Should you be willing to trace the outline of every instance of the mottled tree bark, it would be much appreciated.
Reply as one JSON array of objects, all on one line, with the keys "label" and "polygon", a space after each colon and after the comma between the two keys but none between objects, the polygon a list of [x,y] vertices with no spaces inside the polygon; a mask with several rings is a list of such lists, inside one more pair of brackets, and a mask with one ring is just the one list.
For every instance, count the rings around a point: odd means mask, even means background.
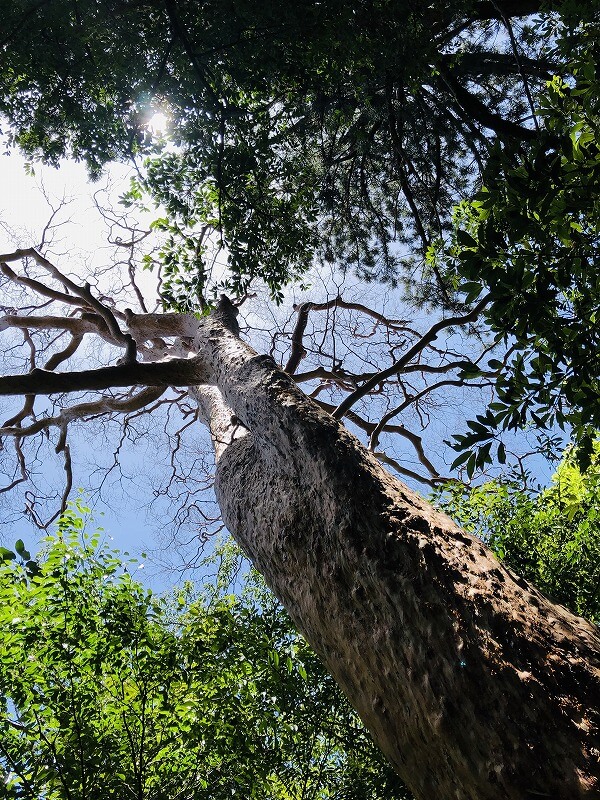
[{"label": "mottled tree bark", "polygon": [[502,800],[546,797],[562,800],[600,797],[600,639],[596,628],[549,601],[530,585],[503,568],[479,540],[469,535],[386,472],[349,432],[300,392],[270,358],[256,354],[237,337],[232,320],[214,318],[202,323],[196,344],[219,391],[202,404],[217,444],[216,492],[226,524],[335,677],[379,745],[416,796],[423,800]]}]

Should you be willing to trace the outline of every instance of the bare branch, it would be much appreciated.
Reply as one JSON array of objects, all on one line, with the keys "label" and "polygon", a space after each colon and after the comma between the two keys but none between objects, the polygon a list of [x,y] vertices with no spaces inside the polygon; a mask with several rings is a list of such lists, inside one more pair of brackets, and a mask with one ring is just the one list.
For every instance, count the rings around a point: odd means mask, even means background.
[{"label": "bare branch", "polygon": [[44,369],[51,371],[55,370],[59,365],[70,358],[77,350],[83,340],[83,336],[79,335],[76,336],[72,336],[69,342],[63,350],[52,355],[45,364]]},{"label": "bare branch", "polygon": [[441,477],[435,478],[428,478],[400,464],[397,460],[392,458],[382,451],[378,451],[373,453],[379,461],[393,468],[397,473],[413,480],[424,484],[433,489],[441,483],[445,483],[447,479]]},{"label": "bare branch", "polygon": [[307,354],[303,344],[303,338],[308,320],[308,316],[313,304],[309,303],[304,303],[297,307],[298,317],[291,339],[292,345],[290,355],[284,369],[289,375],[293,375],[303,357]]},{"label": "bare branch", "polygon": [[118,344],[122,345],[125,349],[125,363],[135,362],[137,351],[135,340],[130,334],[123,334],[113,313],[109,308],[94,297],[88,283],[82,288],[58,270],[56,266],[43,256],[34,248],[16,250],[13,254],[0,255],[0,262],[5,262],[31,258],[50,273],[50,275],[74,295],[82,299],[87,306],[94,310],[101,316],[114,340]]},{"label": "bare branch", "polygon": [[64,373],[59,373],[38,369],[24,375],[12,375],[0,377],[0,396],[10,396],[26,394],[45,395],[140,385],[151,386],[191,386],[196,384],[211,383],[202,356],[188,359],[173,359],[151,363],[138,362],[90,370]]},{"label": "bare branch", "polygon": [[[439,482],[447,480],[441,477],[435,467],[425,455],[423,448],[421,437],[409,430],[404,425],[391,425],[387,424],[382,428],[385,432],[397,434],[411,442],[417,454],[418,459],[426,468],[434,481]],[[371,436],[378,423],[367,421],[358,414],[350,410],[345,415],[347,419],[370,436]],[[334,406],[323,401],[316,401],[318,405],[333,416],[334,410]]]},{"label": "bare branch", "polygon": [[68,445],[64,444],[62,448],[62,451],[64,455],[64,468],[66,475],[66,479],[61,501],[60,508],[55,517],[50,520],[47,524],[51,524],[58,515],[63,513],[66,509],[69,496],[72,488],[73,482],[72,464],[71,460],[70,449]]},{"label": "bare branch", "polygon": [[376,386],[394,375],[400,374],[416,355],[417,355],[431,342],[435,340],[441,331],[450,327],[461,326],[474,321],[489,302],[491,297],[485,296],[467,315],[446,318],[439,321],[432,326],[427,333],[406,352],[403,357],[389,367],[377,373],[343,401],[333,413],[334,418],[341,419],[346,415],[348,410],[359,400],[375,389]]},{"label": "bare branch", "polygon": [[[44,417],[37,420],[27,427],[11,427],[7,425],[0,428],[0,435],[7,436],[16,436],[20,438],[32,436],[51,427],[59,427],[63,432],[71,421],[114,413],[123,413],[136,411],[155,401],[163,394],[167,387],[153,387],[144,389],[136,394],[123,398],[103,397],[97,400],[79,404],[62,409],[59,415],[52,417]],[[56,448],[59,453],[64,447],[64,437]]]},{"label": "bare branch", "polygon": [[7,427],[18,426],[21,421],[31,414],[33,410],[35,399],[35,395],[31,394],[26,395],[24,404],[21,410],[3,424]]},{"label": "bare branch", "polygon": [[0,272],[12,282],[29,288],[41,295],[62,303],[81,307],[81,300],[68,294],[54,290],[37,280],[24,276],[17,275],[8,265],[7,261],[17,260],[21,257],[13,258],[14,254],[8,255],[0,255]]},{"label": "bare branch", "polygon": [[94,323],[92,314],[89,314],[84,317],[72,317],[45,315],[15,315],[11,314],[0,317],[0,331],[12,328],[28,328],[38,330],[46,330],[57,329],[71,332],[75,336],[82,336],[87,332],[98,333],[98,326]]},{"label": "bare branch", "polygon": [[[385,429],[390,420],[412,405],[416,404],[424,397],[441,388],[448,386],[457,386],[461,387],[474,385],[462,379],[446,380],[427,386],[420,392],[416,395],[408,397],[400,404],[383,415],[375,427],[370,438],[369,449],[374,450],[379,443],[379,436]],[[494,384],[489,383],[490,386]],[[481,384],[476,385],[481,386]]]},{"label": "bare branch", "polygon": [[401,320],[390,320],[380,313],[360,303],[346,301],[338,295],[335,299],[321,303],[307,302],[293,308],[298,312],[298,319],[291,338],[292,344],[291,352],[287,363],[284,369],[288,374],[293,375],[302,359],[306,354],[303,344],[303,338],[308,320],[310,310],[319,311],[328,310],[334,308],[343,308],[349,310],[355,310],[369,316],[390,329],[403,330],[408,321]]},{"label": "bare branch", "polygon": [[11,491],[15,486],[28,480],[28,475],[25,457],[22,450],[20,438],[15,438],[14,443],[19,469],[20,477],[14,479],[11,483],[4,487],[0,488],[0,494]]},{"label": "bare branch", "polygon": [[439,69],[440,75],[452,93],[459,107],[485,127],[499,134],[521,141],[534,141],[539,134],[534,130],[530,129],[511,121],[492,111],[474,94],[469,91],[456,80],[451,70],[440,64]]}]

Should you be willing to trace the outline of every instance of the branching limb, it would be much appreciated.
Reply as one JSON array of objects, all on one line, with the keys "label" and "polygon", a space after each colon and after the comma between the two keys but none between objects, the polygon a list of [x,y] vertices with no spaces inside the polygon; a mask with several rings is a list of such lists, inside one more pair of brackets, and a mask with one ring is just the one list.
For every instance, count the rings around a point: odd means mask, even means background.
[{"label": "branching limb", "polygon": [[86,333],[99,333],[99,327],[94,321],[94,315],[88,314],[84,317],[72,317],[45,315],[11,315],[0,317],[0,331],[12,328],[27,328],[37,330],[58,330],[69,331],[72,335],[81,337]]},{"label": "branching limb", "polygon": [[[447,480],[441,476],[433,464],[425,455],[421,437],[409,430],[404,425],[394,425],[386,424],[382,430],[388,433],[396,434],[408,440],[414,448],[419,460],[427,470],[433,481],[438,483]],[[373,432],[377,425],[377,423],[366,420],[354,411],[348,411],[345,416],[353,424],[369,436],[372,436]],[[333,416],[334,410],[334,406],[326,402],[317,400],[318,405]],[[429,479],[423,480],[420,477],[421,482],[428,482]],[[401,473],[408,477],[407,471]],[[379,459],[380,454],[376,453]]]},{"label": "branching limb", "polygon": [[[400,404],[383,415],[375,427],[370,437],[369,447],[373,452],[378,445],[381,433],[386,430],[386,427],[390,421],[412,405],[416,405],[422,399],[438,389],[450,386],[464,387],[473,385],[462,379],[444,380],[426,387],[422,391],[415,395],[409,397]],[[493,386],[493,382],[487,385]],[[482,384],[476,384],[480,388]]]},{"label": "branching limb", "polygon": [[65,361],[74,355],[83,340],[83,336],[79,335],[73,335],[64,349],[54,354],[49,358],[44,367],[45,370],[53,371]]},{"label": "branching limb", "polygon": [[299,384],[319,379],[333,383],[347,390],[351,387],[354,389],[360,381],[369,379],[374,373],[355,374],[341,369],[336,371],[332,371],[322,367],[316,367],[315,369],[293,376],[296,383]]},{"label": "branching limb", "polygon": [[495,75],[512,75],[518,71],[522,74],[526,74],[542,80],[548,80],[561,68],[560,64],[549,59],[539,58],[530,58],[520,55],[518,61],[512,54],[495,52],[466,51],[459,54],[441,54],[438,61],[446,68],[451,68],[454,75],[480,76]]},{"label": "branching limb", "polygon": [[[96,417],[113,413],[126,413],[138,410],[157,400],[166,391],[166,387],[144,388],[136,394],[123,398],[103,397],[97,400],[79,404],[62,409],[59,415],[43,417],[26,427],[14,427],[7,424],[0,428],[0,436],[13,436],[21,438],[32,436],[51,427],[58,427],[63,433],[70,422],[80,419]],[[57,448],[57,453],[64,448],[64,432]]]},{"label": "branching limb", "polygon": [[25,276],[20,276],[11,269],[6,262],[18,260],[24,256],[16,254],[26,251],[15,251],[15,253],[7,255],[0,255],[0,273],[13,283],[29,288],[41,296],[47,297],[52,300],[81,308],[81,300],[69,294],[52,289],[39,281]]},{"label": "branching limb", "polygon": [[7,427],[19,426],[24,419],[32,414],[35,400],[35,395],[29,393],[25,398],[24,404],[20,411],[12,417],[7,420],[4,424]]},{"label": "branching limb", "polygon": [[17,457],[19,472],[19,477],[13,479],[11,483],[6,486],[0,488],[0,494],[5,493],[10,491],[18,485],[28,480],[28,475],[26,462],[24,454],[22,450],[20,437],[16,437],[14,440],[14,444]]},{"label": "branching limb", "polygon": [[357,311],[371,317],[377,322],[393,330],[406,330],[407,321],[388,319],[382,314],[360,303],[347,301],[338,295],[335,299],[321,303],[307,302],[294,307],[298,314],[297,322],[291,337],[292,346],[289,358],[284,368],[288,374],[293,375],[306,353],[303,343],[303,339],[308,321],[309,311],[321,311],[339,308]]},{"label": "branching limb", "polygon": [[429,478],[406,467],[399,463],[399,461],[391,457],[382,451],[375,451],[374,454],[377,459],[388,466],[391,466],[398,474],[428,486],[433,489],[440,484],[442,484],[448,480],[441,477],[433,478]]},{"label": "branching limb", "polygon": [[377,373],[343,401],[334,412],[333,416],[337,419],[342,419],[356,402],[371,392],[381,383],[394,375],[400,374],[409,363],[431,342],[435,340],[442,331],[451,327],[461,326],[475,321],[479,315],[490,301],[489,296],[485,296],[468,314],[443,319],[434,324],[427,333],[422,336],[400,359],[389,367]]},{"label": "branching limb", "polygon": [[487,105],[460,84],[453,75],[451,70],[440,64],[440,75],[452,93],[458,105],[467,115],[476,120],[486,128],[504,136],[521,141],[534,141],[538,136],[537,131],[524,127],[501,116],[490,110]]},{"label": "branching limb", "polygon": [[120,328],[115,316],[109,307],[102,303],[94,297],[88,283],[81,287],[58,270],[56,266],[43,256],[34,248],[16,250],[13,254],[0,255],[0,262],[6,262],[31,258],[48,272],[56,280],[75,296],[83,300],[85,305],[94,310],[104,321],[115,343],[119,344],[125,348],[125,363],[129,364],[136,360],[137,350],[135,341],[131,334],[123,333]]}]

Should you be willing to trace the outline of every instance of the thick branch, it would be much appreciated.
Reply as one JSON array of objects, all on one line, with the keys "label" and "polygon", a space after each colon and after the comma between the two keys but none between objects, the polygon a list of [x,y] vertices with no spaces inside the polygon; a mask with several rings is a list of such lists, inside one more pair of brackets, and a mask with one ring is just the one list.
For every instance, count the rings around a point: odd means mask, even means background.
[{"label": "thick branch", "polygon": [[69,342],[63,350],[52,355],[45,364],[44,369],[53,371],[62,363],[74,355],[83,340],[82,336],[76,335],[78,336],[72,336]]},{"label": "thick branch", "polygon": [[174,359],[166,361],[150,363],[134,363],[77,372],[58,373],[37,369],[24,375],[13,375],[0,377],[0,396],[10,396],[26,394],[45,395],[140,385],[153,386],[188,386],[204,383],[210,383],[210,377],[201,357],[189,359]]},{"label": "thick branch", "polygon": [[284,369],[288,374],[293,375],[306,353],[303,343],[303,338],[308,321],[309,311],[314,306],[310,302],[306,302],[297,307],[298,317],[291,339],[291,349],[290,356]]},{"label": "thick branch", "polygon": [[547,80],[560,69],[560,65],[554,61],[542,58],[536,59],[519,56],[518,61],[513,54],[494,52],[467,51],[457,54],[440,54],[439,63],[443,65],[445,69],[450,68],[454,75],[485,76],[494,75],[511,75],[523,73]]},{"label": "thick branch", "polygon": [[504,118],[489,109],[485,103],[465,88],[455,79],[450,70],[440,65],[440,74],[454,96],[460,108],[485,127],[501,135],[522,141],[531,141],[536,139],[538,135],[536,131],[522,126]]},{"label": "thick branch", "polygon": [[82,306],[81,299],[68,294],[51,289],[39,281],[23,276],[18,275],[4,262],[13,260],[14,253],[10,255],[0,255],[0,272],[12,282],[28,287],[37,293],[43,296],[59,302],[80,307]]},{"label": "thick branch", "polygon": [[0,262],[19,260],[26,258],[32,258],[45,269],[72,294],[84,301],[84,304],[95,310],[104,321],[115,342],[126,348],[125,360],[129,363],[135,361],[137,352],[135,341],[131,335],[122,332],[112,311],[100,301],[94,297],[88,284],[82,287],[77,284],[66,276],[53,264],[34,248],[29,248],[15,251],[11,254],[0,255]]},{"label": "thick branch", "polygon": [[98,333],[98,326],[94,324],[89,315],[85,318],[45,315],[6,315],[0,318],[0,331],[12,328],[25,328],[39,330],[49,330],[54,329],[68,331],[75,336],[82,336],[86,333]]}]

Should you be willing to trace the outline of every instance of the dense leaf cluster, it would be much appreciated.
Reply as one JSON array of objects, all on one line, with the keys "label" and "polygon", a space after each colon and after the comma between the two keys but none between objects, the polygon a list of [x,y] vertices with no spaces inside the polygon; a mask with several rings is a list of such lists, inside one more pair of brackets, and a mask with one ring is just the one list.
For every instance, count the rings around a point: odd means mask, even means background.
[{"label": "dense leaf cluster", "polygon": [[[163,270],[161,289],[166,307],[203,313],[221,291],[242,296],[256,277],[262,278],[277,302],[286,282],[299,278],[317,261],[356,271],[362,279],[403,283],[407,298],[440,309],[469,307],[482,293],[489,293],[487,319],[505,354],[481,367],[486,378],[496,379],[496,396],[490,406],[455,443],[470,474],[504,452],[498,433],[532,424],[543,429],[572,424],[583,457],[600,422],[597,260],[600,160],[596,139],[600,120],[598,2],[559,2],[459,0],[421,4],[397,0],[287,4],[180,0],[80,0],[72,4],[18,0],[6,10],[4,38],[0,44],[0,111],[9,142],[52,163],[67,153],[87,162],[93,175],[110,159],[146,156],[145,165],[123,200],[131,205],[149,200],[162,208],[155,226],[165,234],[159,257]],[[169,142],[152,137],[147,121],[158,108],[170,118]]]},{"label": "dense leaf cluster", "polygon": [[7,9],[0,58],[0,107],[11,140],[31,155],[53,161],[67,153],[86,161],[94,175],[107,160],[151,152],[157,145],[146,125],[154,107],[170,115],[173,151],[149,164],[143,185],[167,210],[172,241],[165,244],[164,257],[172,273],[165,286],[167,303],[188,308],[206,291],[212,258],[206,250],[207,225],[228,253],[229,271],[223,287],[242,294],[253,276],[263,276],[276,299],[281,286],[319,257],[356,270],[362,277],[396,281],[406,277],[417,295],[449,304],[452,294],[439,273],[425,271],[415,286],[414,275],[431,243],[447,231],[452,204],[471,193],[493,140],[529,141],[534,134],[527,120],[531,97],[560,64],[545,57],[546,40],[533,34],[530,25],[510,21],[510,15],[534,13],[541,4],[463,0],[427,4],[382,0],[275,3],[174,0],[80,0],[72,4],[18,0]]},{"label": "dense leaf cluster", "polygon": [[600,622],[600,464],[596,443],[589,468],[584,473],[580,469],[576,452],[571,449],[565,454],[549,487],[534,497],[515,485],[498,481],[487,483],[467,491],[459,485],[447,489],[442,498],[442,506],[466,529],[483,537],[501,560],[535,585],[555,601],[596,623]]},{"label": "dense leaf cluster", "polygon": [[[0,662],[0,767],[3,797],[62,800],[117,798],[191,800],[227,798],[329,798],[359,800],[409,797],[393,772],[377,752],[346,700],[279,606],[253,577],[240,598],[230,594],[224,566],[218,584],[195,596],[189,586],[163,600],[145,589],[124,567],[122,556],[101,545],[100,534],[85,534],[81,507],[67,511],[36,561],[18,543],[17,553],[3,549],[0,576],[2,658]],[[238,557],[221,552],[226,564]]]},{"label": "dense leaf cluster", "polygon": [[497,375],[497,400],[470,435],[459,438],[459,446],[488,447],[498,429],[512,429],[532,423],[540,429],[569,423],[582,446],[578,452],[584,461],[590,454],[594,428],[600,427],[600,343],[598,323],[600,311],[600,281],[597,267],[600,241],[600,150],[597,143],[600,126],[600,84],[597,70],[600,56],[600,29],[596,23],[582,24],[558,42],[560,49],[570,48],[573,77],[569,82],[555,77],[549,84],[538,111],[546,129],[525,151],[496,147],[484,175],[484,186],[471,203],[462,204],[456,212],[455,269],[466,282],[461,287],[473,300],[485,289],[491,296],[486,318],[509,352],[503,360],[492,359],[488,366]]}]

